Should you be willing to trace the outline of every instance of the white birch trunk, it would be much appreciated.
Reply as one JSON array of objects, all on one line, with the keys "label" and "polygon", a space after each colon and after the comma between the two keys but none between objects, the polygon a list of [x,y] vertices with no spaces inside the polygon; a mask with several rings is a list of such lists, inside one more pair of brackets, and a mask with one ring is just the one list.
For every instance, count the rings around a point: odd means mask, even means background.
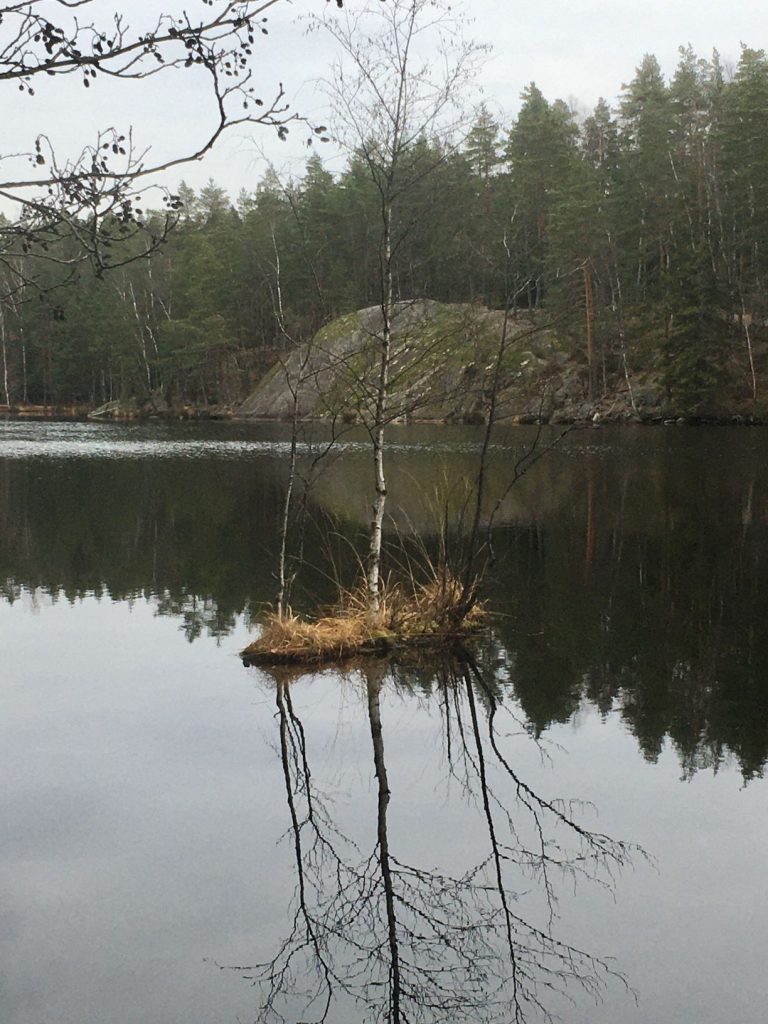
[{"label": "white birch trunk", "polygon": [[22,371],[22,399],[24,404],[28,404],[28,388],[27,365],[27,354],[25,338],[22,330],[21,337]]},{"label": "white birch trunk", "polygon": [[10,407],[11,403],[10,396],[6,338],[5,321],[4,311],[0,303],[0,341],[2,348],[3,382],[5,400],[5,404]]},{"label": "white birch trunk", "polygon": [[298,383],[293,390],[292,424],[289,475],[282,515],[280,551],[279,556],[279,576],[277,602],[277,617],[282,617],[285,609],[287,592],[287,541],[290,522],[291,506],[296,473],[299,402],[299,388]]},{"label": "white birch trunk", "polygon": [[382,533],[387,493],[384,459],[385,433],[391,351],[391,323],[393,307],[393,297],[391,237],[392,213],[391,206],[387,204],[384,214],[382,301],[381,305],[382,319],[379,371],[372,436],[375,482],[375,496],[371,529],[368,576],[368,595],[370,611],[376,615],[380,610]]},{"label": "white birch trunk", "polygon": [[751,378],[752,399],[756,402],[757,396],[757,389],[755,365],[754,363],[752,341],[749,326],[749,317],[746,310],[743,294],[741,296],[741,318],[746,342]]},{"label": "white birch trunk", "polygon": [[151,370],[147,350],[145,334],[145,322],[139,310],[133,283],[129,280],[128,288],[136,322],[136,335],[142,357],[147,382],[148,394],[152,393],[152,383]]}]

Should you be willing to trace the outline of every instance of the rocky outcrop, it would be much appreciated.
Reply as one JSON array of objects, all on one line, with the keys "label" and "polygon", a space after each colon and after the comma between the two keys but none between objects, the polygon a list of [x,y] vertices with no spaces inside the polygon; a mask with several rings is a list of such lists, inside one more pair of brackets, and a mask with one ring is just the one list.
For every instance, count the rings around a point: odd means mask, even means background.
[{"label": "rocky outcrop", "polygon": [[[515,422],[634,421],[661,421],[670,414],[664,390],[654,373],[627,375],[601,371],[600,394],[594,383],[590,397],[589,371],[583,354],[567,349],[542,314],[523,313],[505,318],[504,312],[468,305],[448,305],[430,301],[398,303],[392,325],[391,416],[406,420],[480,422],[485,418],[497,373],[498,352],[504,337],[497,391],[498,419]],[[281,358],[234,413],[241,418],[290,419],[295,400],[300,418],[362,419],[370,412],[377,374],[382,318],[379,307],[370,307],[340,318],[323,328],[312,341]]]},{"label": "rocky outcrop", "polygon": [[[505,318],[504,311],[422,300],[398,303],[393,319],[389,410],[393,419],[475,423],[486,418],[489,398],[496,387],[498,420],[507,422],[598,423],[678,422],[681,416],[672,405],[659,370],[625,370],[617,355],[608,356],[590,373],[581,343],[563,338],[542,312],[519,311]],[[374,306],[344,315],[323,329],[310,343],[288,353],[275,364],[233,415],[246,418],[290,419],[296,401],[299,418],[353,421],[370,419],[377,378],[382,325],[381,309]],[[698,417],[699,421],[750,422],[758,418],[754,408],[746,416],[724,381],[718,406]],[[498,361],[503,338],[503,357]]]}]

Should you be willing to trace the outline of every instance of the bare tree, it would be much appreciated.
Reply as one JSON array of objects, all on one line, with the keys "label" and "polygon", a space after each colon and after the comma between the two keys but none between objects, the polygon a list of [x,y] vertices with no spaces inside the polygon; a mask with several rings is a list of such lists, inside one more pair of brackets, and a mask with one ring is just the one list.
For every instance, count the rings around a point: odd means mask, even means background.
[{"label": "bare tree", "polygon": [[[75,153],[57,153],[51,138],[32,129],[17,152],[0,152],[0,198],[17,216],[0,220],[0,261],[5,265],[10,291],[18,292],[35,277],[28,261],[19,261],[18,254],[34,254],[39,260],[73,264],[90,257],[99,272],[127,258],[117,242],[138,231],[144,214],[143,190],[158,174],[205,155],[229,128],[254,124],[273,128],[283,137],[294,117],[285,101],[282,85],[275,85],[270,96],[259,96],[253,80],[253,64],[266,31],[267,14],[283,0],[199,0],[200,11],[165,9],[134,25],[119,11],[105,15],[101,0],[29,0],[0,4],[0,84],[6,91],[6,117],[15,110],[20,124],[34,121],[29,108],[42,81],[73,78],[91,93],[102,83],[148,81],[155,84],[158,105],[174,113],[168,90],[183,87],[179,77],[192,76],[207,89],[209,117],[201,116],[179,151],[156,158],[129,126],[93,126],[91,138]],[[173,222],[181,200],[167,190],[162,191],[166,217],[141,235],[145,251],[158,243]],[[55,244],[64,230],[72,242],[64,254]]]},{"label": "bare tree", "polygon": [[[302,403],[308,390],[319,391],[322,373],[317,362],[317,329],[326,316],[326,303],[320,280],[306,241],[305,231],[293,188],[282,182],[273,167],[269,169],[290,209],[294,225],[298,229],[301,251],[313,284],[313,308],[307,324],[295,328],[289,321],[284,300],[281,249],[274,222],[270,224],[271,253],[261,270],[270,294],[276,327],[286,352],[278,361],[289,400],[287,409],[291,429],[287,479],[281,514],[275,611],[279,619],[288,612],[292,587],[304,561],[304,546],[306,519],[311,491],[326,459],[336,451],[336,444],[345,429],[336,410],[328,403],[323,404],[328,431],[320,444],[316,444],[302,432]],[[289,552],[292,517],[296,513],[297,537],[292,558]],[[300,446],[308,457],[303,468],[300,464]],[[295,492],[300,484],[301,489],[300,500],[296,500]]]},{"label": "bare tree", "polygon": [[475,67],[481,49],[462,40],[461,27],[449,5],[441,0],[392,0],[385,4],[370,4],[333,20],[323,18],[317,22],[338,43],[342,54],[327,85],[334,109],[334,134],[349,152],[361,156],[377,194],[380,218],[378,241],[380,325],[373,339],[378,350],[376,383],[363,418],[371,440],[375,485],[367,569],[368,604],[373,613],[379,611],[382,539],[387,493],[385,466],[385,432],[388,421],[392,363],[392,324],[395,312],[395,265],[399,248],[410,227],[397,221],[401,199],[438,164],[424,166],[409,159],[421,140],[439,137],[448,143],[463,120],[455,105]]}]

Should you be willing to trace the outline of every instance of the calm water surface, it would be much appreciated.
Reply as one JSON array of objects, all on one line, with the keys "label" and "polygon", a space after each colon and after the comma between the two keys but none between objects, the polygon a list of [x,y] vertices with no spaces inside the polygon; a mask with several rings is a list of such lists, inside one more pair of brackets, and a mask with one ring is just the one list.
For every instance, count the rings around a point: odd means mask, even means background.
[{"label": "calm water surface", "polygon": [[[230,424],[135,426],[1,423],[0,433],[0,1016],[4,1024],[199,1024],[256,1021],[270,1004],[290,1022],[320,1019],[332,986],[329,1023],[384,1019],[393,963],[386,895],[392,896],[404,1011],[415,1022],[512,1020],[513,981],[531,1022],[545,1019],[540,1003],[575,1024],[763,1024],[768,935],[766,759],[768,755],[768,497],[765,430],[594,430],[572,433],[503,500],[494,534],[497,561],[488,590],[498,616],[470,665],[433,659],[429,665],[372,664],[308,677],[243,668],[236,654],[251,634],[253,614],[274,594],[275,529],[285,482],[286,437],[281,427]],[[481,438],[472,428],[403,428],[393,434],[391,543],[417,529],[430,542],[443,515],[460,508]],[[298,604],[331,596],[330,569],[351,573],[351,546],[369,518],[369,475],[363,439],[350,434],[313,489]],[[530,432],[520,429],[498,435],[490,486],[498,495]],[[599,1004],[575,980],[568,1005],[546,983],[570,972],[600,989]],[[624,973],[638,1000],[596,962],[551,943],[550,935]],[[598,834],[596,851],[568,822]],[[380,853],[382,834],[389,854],[386,886]]]}]

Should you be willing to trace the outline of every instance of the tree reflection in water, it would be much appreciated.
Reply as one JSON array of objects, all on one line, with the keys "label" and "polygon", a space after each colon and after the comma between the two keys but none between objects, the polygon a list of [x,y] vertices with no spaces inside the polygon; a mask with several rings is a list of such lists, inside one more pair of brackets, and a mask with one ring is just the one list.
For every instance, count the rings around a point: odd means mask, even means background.
[{"label": "tree reflection in water", "polygon": [[[363,687],[376,783],[375,838],[369,853],[344,833],[334,818],[332,804],[322,799],[310,770],[306,731],[291,697],[292,670],[271,670],[281,757],[297,883],[288,933],[270,959],[238,969],[260,989],[259,1021],[335,1022],[348,1019],[403,1024],[450,1024],[551,1019],[552,1001],[579,988],[596,997],[611,978],[627,984],[607,960],[562,941],[556,934],[558,878],[581,877],[611,887],[615,873],[641,850],[580,825],[570,804],[542,798],[518,775],[507,752],[498,716],[508,713],[472,656],[463,651],[431,669],[431,689],[438,692],[448,772],[459,781],[466,803],[477,811],[483,824],[483,854],[459,873],[416,865],[400,858],[390,842],[389,815],[391,800],[381,710],[382,687],[393,684],[392,666],[383,661],[364,663],[349,671]],[[530,895],[531,879],[537,879],[541,905],[532,909]]]}]

